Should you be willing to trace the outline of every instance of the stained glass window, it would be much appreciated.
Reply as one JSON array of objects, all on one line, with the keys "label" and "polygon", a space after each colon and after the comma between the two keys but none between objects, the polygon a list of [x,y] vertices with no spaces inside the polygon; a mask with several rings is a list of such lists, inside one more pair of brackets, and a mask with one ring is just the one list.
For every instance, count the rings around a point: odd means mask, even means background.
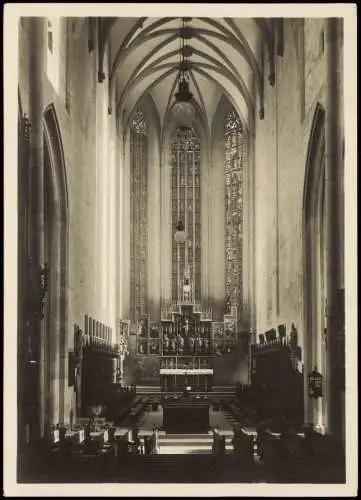
[{"label": "stained glass window", "polygon": [[[200,141],[193,127],[178,127],[172,139],[171,154],[172,176],[172,236],[176,231],[177,221],[181,220],[184,224],[187,237],[185,244],[178,245],[173,238],[172,243],[172,298],[175,302],[181,296],[181,289],[186,271],[188,271],[192,292],[191,300],[200,300],[201,290],[201,204],[200,159]],[[184,268],[188,262],[188,270]]]},{"label": "stained glass window", "polygon": [[231,305],[239,307],[242,303],[242,250],[243,228],[243,175],[246,158],[245,153],[245,143],[243,133],[242,125],[238,115],[233,108],[225,117],[224,133],[225,145],[225,230],[226,234],[225,245],[226,255],[225,278],[225,290],[226,298],[230,300]]},{"label": "stained glass window", "polygon": [[148,214],[147,210],[148,194],[148,143],[147,132],[148,128],[147,123],[141,109],[137,109],[132,116],[131,125],[130,150],[130,260],[130,299],[131,317],[136,320],[145,315],[147,311],[147,252]]}]

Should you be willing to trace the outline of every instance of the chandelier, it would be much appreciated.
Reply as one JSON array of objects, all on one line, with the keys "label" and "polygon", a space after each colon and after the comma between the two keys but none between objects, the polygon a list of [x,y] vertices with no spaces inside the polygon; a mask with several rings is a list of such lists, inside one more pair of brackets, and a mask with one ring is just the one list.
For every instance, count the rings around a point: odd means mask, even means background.
[{"label": "chandelier", "polygon": [[189,126],[193,123],[195,116],[195,108],[191,101],[194,95],[190,92],[189,83],[189,73],[191,66],[190,62],[187,58],[191,56],[193,52],[191,45],[185,45],[185,39],[191,39],[193,35],[193,31],[191,27],[186,26],[185,23],[190,21],[192,18],[182,18],[182,26],[180,29],[180,39],[181,43],[180,52],[179,75],[178,90],[175,94],[176,102],[172,109],[172,115],[176,122],[181,126]]}]

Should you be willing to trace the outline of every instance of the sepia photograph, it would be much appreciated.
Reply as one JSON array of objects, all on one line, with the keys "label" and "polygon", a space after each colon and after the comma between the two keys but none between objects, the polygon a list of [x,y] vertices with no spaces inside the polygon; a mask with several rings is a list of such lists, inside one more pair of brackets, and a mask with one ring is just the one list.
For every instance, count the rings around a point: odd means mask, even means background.
[{"label": "sepia photograph", "polygon": [[37,491],[52,496],[165,496],[301,496],[353,496],[357,491],[357,424],[356,219],[356,5],[314,5],[120,4],[6,4],[4,13],[5,171],[5,328],[4,467],[6,496],[31,496]]}]

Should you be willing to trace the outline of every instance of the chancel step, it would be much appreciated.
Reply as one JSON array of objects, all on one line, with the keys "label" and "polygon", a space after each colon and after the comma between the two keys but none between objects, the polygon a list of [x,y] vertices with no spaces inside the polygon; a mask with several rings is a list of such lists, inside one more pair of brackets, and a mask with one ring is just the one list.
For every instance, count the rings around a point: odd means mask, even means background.
[{"label": "chancel step", "polygon": [[235,386],[233,385],[214,385],[212,389],[212,393],[223,393],[221,394],[228,393],[235,394],[236,392]]},{"label": "chancel step", "polygon": [[[187,434],[170,434],[166,433],[166,434],[159,435],[159,450],[160,454],[203,454],[205,453],[212,454],[213,437],[213,433]],[[226,453],[231,453],[233,450],[232,439],[232,435],[226,435]]]}]

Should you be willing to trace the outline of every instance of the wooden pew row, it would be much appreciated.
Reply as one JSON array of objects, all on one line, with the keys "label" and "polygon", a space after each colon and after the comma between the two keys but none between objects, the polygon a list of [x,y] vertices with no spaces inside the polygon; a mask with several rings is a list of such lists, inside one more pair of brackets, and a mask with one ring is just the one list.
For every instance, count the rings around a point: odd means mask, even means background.
[{"label": "wooden pew row", "polygon": [[277,480],[283,482],[332,482],[339,483],[344,481],[344,455],[331,437],[314,432],[309,435],[302,437],[294,433],[282,434],[277,436],[267,431],[262,431],[262,435],[258,437],[258,452],[261,459],[272,480]]},{"label": "wooden pew row", "polygon": [[304,473],[310,481],[321,481],[339,483],[345,482],[345,453],[341,446],[330,435],[322,435],[312,430],[306,429],[304,443],[304,462],[303,467]]},{"label": "wooden pew row", "polygon": [[69,481],[80,482],[91,482],[101,480],[110,474],[115,469],[116,455],[116,446],[112,445],[101,447],[98,443],[93,442],[94,446],[81,451],[80,450],[70,449],[65,453],[54,455],[48,462],[48,469],[51,469],[51,476],[65,482]]},{"label": "wooden pew row", "polygon": [[252,435],[245,433],[241,426],[237,428],[234,428],[234,436],[232,441],[233,445],[234,455],[238,458],[240,463],[244,466],[246,466],[249,468],[254,466],[254,438]]},{"label": "wooden pew row", "polygon": [[226,443],[225,436],[220,434],[217,432],[213,430],[213,438],[212,449],[212,453],[217,455],[221,455],[225,454],[226,450]]}]

